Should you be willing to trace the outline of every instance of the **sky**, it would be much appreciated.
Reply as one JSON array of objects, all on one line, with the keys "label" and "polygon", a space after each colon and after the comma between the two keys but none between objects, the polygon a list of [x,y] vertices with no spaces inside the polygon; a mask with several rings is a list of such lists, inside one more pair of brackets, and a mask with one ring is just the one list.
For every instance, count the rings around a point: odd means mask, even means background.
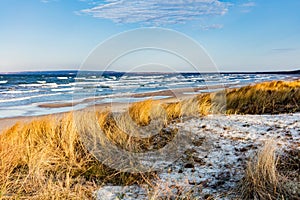
[{"label": "sky", "polygon": [[[175,31],[186,36],[200,45],[220,71],[267,71],[300,69],[300,11],[300,0],[158,0],[72,0],[0,0],[0,72],[14,71],[79,69],[88,58],[97,46],[113,36],[136,29],[148,27],[156,27]],[[146,49],[144,52],[133,53],[126,58],[118,60],[116,70],[127,70],[132,60],[142,60],[147,56],[155,54]],[[177,61],[173,57],[164,53],[160,54],[156,52],[155,56],[146,58],[150,62],[151,58],[155,59],[159,55],[168,60]],[[121,41],[108,48],[118,48],[124,46],[125,42]],[[102,52],[102,56],[109,56],[110,50]],[[158,34],[152,34],[153,39],[161,36]],[[176,41],[175,36],[166,41]],[[184,69],[184,62],[178,61]],[[144,64],[149,68],[149,62]],[[129,42],[136,40],[132,37]],[[143,34],[136,37],[143,37]]]}]

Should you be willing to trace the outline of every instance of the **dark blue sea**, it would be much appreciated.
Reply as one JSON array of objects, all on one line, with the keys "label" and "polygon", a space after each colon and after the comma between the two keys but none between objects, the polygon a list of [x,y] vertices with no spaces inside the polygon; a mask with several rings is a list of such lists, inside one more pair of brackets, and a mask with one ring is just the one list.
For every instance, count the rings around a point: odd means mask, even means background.
[{"label": "dark blue sea", "polygon": [[[176,74],[160,73],[143,73],[97,72],[58,71],[57,71],[49,72],[32,72],[4,73],[0,74],[0,118],[23,116],[34,116],[80,109],[91,105],[112,102],[132,102],[142,100],[148,97],[138,98],[129,97],[131,94],[144,93],[180,88],[190,88],[207,87],[207,89],[200,89],[197,93],[209,92],[209,86],[239,87],[240,86],[264,81],[290,79],[297,77],[299,78],[299,74],[232,74],[228,73],[220,74],[180,73]],[[65,106],[51,108],[46,106],[40,106],[50,104],[62,104],[69,103],[69,105]],[[169,97],[167,96],[155,96],[151,98],[159,99]],[[88,99],[97,99],[94,101],[88,101]]]}]

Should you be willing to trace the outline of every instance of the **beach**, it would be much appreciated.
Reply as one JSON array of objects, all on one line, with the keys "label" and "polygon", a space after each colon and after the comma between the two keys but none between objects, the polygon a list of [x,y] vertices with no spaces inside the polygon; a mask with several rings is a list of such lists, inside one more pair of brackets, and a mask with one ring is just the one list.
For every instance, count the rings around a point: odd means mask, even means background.
[{"label": "beach", "polygon": [[[131,99],[139,98],[145,99],[152,99],[158,96],[167,97],[160,99],[156,100],[163,103],[167,103],[176,102],[194,97],[197,93],[197,91],[207,89],[207,87],[199,87],[197,88],[184,88],[151,92],[135,94],[129,94],[122,97],[133,98]],[[128,101],[124,103],[120,102],[101,103],[97,104],[88,106],[85,108],[78,109],[74,108],[74,110],[86,110],[95,109],[99,111],[105,111],[109,110],[113,108],[114,112],[121,112],[127,109],[132,102]],[[43,117],[48,115],[41,115],[39,116],[23,116],[8,118],[0,118],[0,131],[8,128],[12,126],[16,123],[20,121],[21,122],[29,122],[32,120]],[[37,106],[46,109],[53,109],[67,108],[71,111],[73,110],[72,107],[80,103],[76,103],[70,102],[71,103],[66,103],[60,102],[62,103],[44,103]],[[224,86],[217,85],[210,87],[211,90],[216,89],[220,89],[220,90],[224,89]],[[85,99],[83,103],[96,101],[100,98],[93,97],[95,98]],[[53,113],[54,115],[59,116],[67,112]]]},{"label": "beach", "polygon": [[[71,196],[80,194],[82,198],[111,199],[119,198],[128,200],[135,199],[183,198],[198,199],[229,199],[242,198],[238,195],[264,195],[267,189],[266,195],[276,196],[280,193],[269,191],[270,187],[274,187],[283,194],[296,199],[300,196],[300,180],[296,173],[299,168],[292,168],[294,162],[299,162],[300,136],[299,80],[291,81],[277,81],[254,84],[250,86],[227,88],[223,91],[194,93],[204,88],[185,88],[137,94],[133,96],[146,98],[136,102],[117,102],[94,104],[78,110],[40,116],[25,116],[0,119],[0,127],[4,136],[0,137],[0,149],[4,159],[12,160],[17,167],[23,163],[27,163],[22,170],[13,172],[24,178],[24,183],[33,184],[26,178],[28,166],[32,166],[36,172],[44,174],[36,177],[49,192],[54,190],[53,185],[58,184],[57,180],[51,180],[50,184],[46,182],[49,178],[45,173],[62,174],[57,177],[60,181],[66,181],[67,176],[72,187],[62,194]],[[120,149],[126,149],[127,153],[122,156],[116,153],[111,154],[112,162],[100,160],[93,148],[89,149],[89,139],[85,141],[84,137],[90,138],[95,137],[84,130],[94,130],[94,122],[102,129],[105,137]],[[241,185],[255,184],[247,176],[247,169],[252,162],[255,167],[256,157],[267,148],[272,148],[266,150],[261,156],[268,158],[267,169],[252,169],[259,177],[262,170],[275,174],[276,182],[264,189],[251,190],[252,186],[244,189]],[[139,165],[127,165],[133,160],[125,161],[132,156],[130,151],[144,153],[151,152],[155,153],[143,157]],[[155,154],[159,149],[170,148],[163,160]],[[48,109],[64,107],[69,105],[51,103],[43,107]],[[271,171],[276,168],[276,159],[285,161],[276,172]],[[143,130],[151,136],[134,135],[136,130]],[[28,188],[22,193],[26,198],[35,192]],[[44,198],[47,193],[43,192],[36,192],[37,197]],[[107,145],[102,153],[114,151]],[[226,103],[220,101],[222,94],[226,94]],[[13,168],[3,167],[3,173],[14,168],[12,164]],[[157,96],[169,96],[162,99],[153,99]],[[140,173],[127,171],[131,167]],[[12,185],[19,187],[17,182],[8,182]],[[34,184],[34,188],[41,188],[40,184]],[[9,130],[16,122],[20,124]],[[78,135],[79,130],[83,131],[84,135]],[[269,181],[267,175],[263,175],[265,180]],[[146,169],[152,169],[150,175]],[[287,178],[281,181],[283,175]],[[122,169],[117,168],[124,164]],[[15,195],[10,192],[6,195]]]},{"label": "beach", "polygon": [[73,1],[49,0],[16,1],[0,0],[0,25],[1,29],[0,64],[0,200],[186,200],[300,200],[300,36],[300,1],[216,0],[77,0]]},{"label": "beach", "polygon": [[[184,95],[183,92],[191,92],[196,91],[196,90],[189,88],[185,89],[179,89],[175,90],[176,92],[176,96],[175,98],[174,92],[170,91],[170,90],[157,92],[140,94],[131,96],[129,95],[127,96],[132,98],[137,97],[145,97],[150,98],[159,94],[159,95],[166,96],[170,96],[170,97],[163,99],[159,100],[159,101],[167,103],[168,102],[174,102],[193,97],[194,96],[193,94],[189,95],[188,94]],[[91,110],[95,109],[99,111],[103,111],[104,112],[113,108],[114,112],[120,112],[124,111],[129,107],[130,103],[131,102],[123,103],[116,102],[112,102],[110,103],[106,103],[98,104],[81,109],[82,110]],[[43,115],[39,116],[24,116],[8,118],[0,118],[0,132],[12,126],[16,123],[19,122],[29,122],[35,119],[39,119],[39,118],[47,116],[48,115]],[[53,108],[57,108],[72,107],[74,103],[50,103],[48,104],[44,104],[40,105],[40,107],[49,109]],[[67,112],[62,112],[64,113],[55,113],[51,115],[59,116],[58,117],[62,115]],[[92,99],[88,100],[92,102]]]},{"label": "beach", "polygon": [[275,80],[292,80],[300,77],[296,74],[250,74],[188,73],[137,73],[125,74],[114,72],[110,72],[106,75],[101,72],[88,72],[83,74],[76,71],[54,71],[52,72],[23,72],[3,74],[0,73],[0,118],[8,118],[24,116],[38,116],[57,113],[62,113],[74,110],[78,110],[100,104],[115,103],[131,103],[152,98],[156,100],[166,99],[177,96],[177,98],[205,93],[213,92],[227,88],[232,88],[244,86],[249,84]]},{"label": "beach", "polygon": [[[300,76],[296,74],[281,75],[247,74],[236,74],[248,80],[243,84],[232,74],[232,81],[217,81],[212,85],[208,85],[209,80],[205,82],[205,76],[218,78],[223,77],[231,77],[230,74],[220,75],[215,75],[211,74],[205,75],[198,74],[194,75],[190,75],[196,84],[200,79],[205,85],[200,87],[189,83],[189,87],[160,89],[162,88],[154,88],[148,92],[128,93],[122,90],[112,96],[106,96],[100,97],[94,94],[100,84],[101,86],[110,83],[117,75],[113,73],[103,81],[102,79],[94,77],[92,73],[89,78],[83,77],[76,77],[76,73],[72,71],[67,72],[53,72],[48,74],[44,79],[36,78],[27,84],[22,83],[20,88],[22,91],[18,92],[18,85],[13,85],[9,84],[8,80],[22,76],[24,74],[7,74],[8,78],[2,75],[3,80],[1,85],[4,87],[2,94],[8,94],[8,98],[16,98],[11,94],[25,94],[24,99],[31,97],[31,92],[36,92],[40,87],[56,91],[64,91],[69,95],[67,99],[62,101],[60,95],[51,101],[47,102],[42,98],[40,103],[28,103],[17,106],[20,101],[16,100],[16,104],[10,104],[6,107],[5,101],[11,101],[14,99],[4,99],[2,107],[0,98],[0,131],[8,128],[19,121],[28,122],[36,117],[45,116],[49,114],[55,114],[57,115],[71,111],[80,110],[87,108],[94,108],[105,111],[111,107],[117,112],[124,110],[131,103],[151,98],[165,102],[174,102],[190,98],[202,93],[208,93],[229,88],[241,87],[251,83],[250,81],[254,81],[258,82],[275,79],[290,80],[297,80]],[[92,90],[87,92],[86,97],[76,102],[76,96],[69,92],[81,85],[85,85]],[[147,73],[146,80],[149,79],[149,85],[154,84],[152,80],[156,80],[156,84],[161,82],[162,75],[158,74],[152,75]],[[33,73],[24,73],[25,77],[29,75],[41,76],[39,71],[36,75]],[[132,74],[139,80],[143,74]],[[62,83],[57,84],[54,82],[58,80]],[[177,80],[181,80],[184,76],[180,74],[181,77]],[[129,82],[129,88],[133,86]],[[119,85],[117,80],[114,84]],[[24,109],[24,113],[19,111]],[[147,84],[143,81],[142,85]],[[135,91],[134,86],[131,90]],[[172,75],[170,78],[172,84]],[[254,77],[253,80],[248,77]],[[52,82],[48,83],[49,79]],[[11,87],[15,88],[12,91]],[[47,94],[52,96],[52,93]]]}]

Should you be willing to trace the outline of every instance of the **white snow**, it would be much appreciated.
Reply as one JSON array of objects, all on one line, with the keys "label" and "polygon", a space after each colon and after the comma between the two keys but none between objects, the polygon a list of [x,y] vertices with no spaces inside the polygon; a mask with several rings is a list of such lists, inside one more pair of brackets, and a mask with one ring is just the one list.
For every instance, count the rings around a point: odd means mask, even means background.
[{"label": "white snow", "polygon": [[[180,130],[192,131],[192,143],[188,145],[186,151],[181,158],[176,161],[169,166],[162,169],[158,174],[157,180],[153,180],[154,188],[145,189],[138,186],[123,187],[119,186],[106,186],[99,189],[96,193],[98,200],[107,199],[146,199],[170,196],[176,197],[181,191],[185,192],[192,191],[192,196],[197,199],[206,198],[211,196],[215,199],[234,199],[235,195],[233,191],[240,180],[243,176],[243,172],[246,163],[250,156],[262,146],[266,140],[273,140],[278,147],[278,153],[284,152],[281,150],[292,148],[300,148],[300,112],[293,114],[267,115],[212,115],[204,117],[185,120],[183,122],[171,125],[172,128],[176,127]],[[122,195],[117,196],[122,190]]]}]

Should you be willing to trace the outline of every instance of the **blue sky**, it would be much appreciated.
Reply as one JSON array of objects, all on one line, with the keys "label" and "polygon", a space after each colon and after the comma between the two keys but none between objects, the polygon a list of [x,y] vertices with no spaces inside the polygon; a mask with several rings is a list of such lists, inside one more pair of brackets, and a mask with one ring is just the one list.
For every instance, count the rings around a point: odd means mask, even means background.
[{"label": "blue sky", "polygon": [[208,53],[221,71],[256,71],[279,70],[291,70],[300,68],[300,12],[300,0],[294,0],[212,0],[122,0],[104,0],[100,1],[92,0],[0,0],[0,71],[49,70],[72,69],[78,69],[80,65],[89,54],[97,45],[113,35],[136,28],[147,27],[161,27],[175,30],[185,34],[199,43]]}]

